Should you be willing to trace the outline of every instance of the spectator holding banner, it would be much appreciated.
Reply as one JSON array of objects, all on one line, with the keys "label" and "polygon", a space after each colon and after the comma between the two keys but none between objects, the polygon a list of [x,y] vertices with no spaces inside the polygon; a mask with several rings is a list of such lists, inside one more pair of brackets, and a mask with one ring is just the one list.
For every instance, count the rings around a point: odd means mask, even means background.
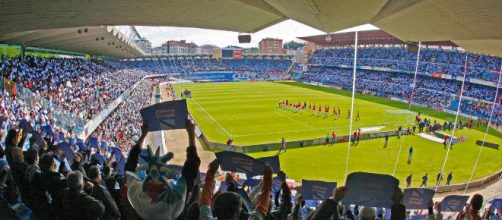
[{"label": "spectator holding banner", "polygon": [[[225,192],[219,195],[214,201],[214,211],[215,215],[213,218],[213,213],[210,206],[213,202],[212,193],[214,190],[215,185],[214,176],[219,167],[219,162],[216,159],[209,164],[205,182],[199,202],[200,213],[199,220],[205,220],[220,219],[239,219],[241,215],[242,204],[241,199],[239,194],[232,192]],[[251,213],[248,219],[264,219],[267,215],[270,203],[270,195],[272,188],[272,168],[267,165],[263,174],[264,176],[262,189],[262,193],[259,198],[255,210],[255,212]]]},{"label": "spectator holding banner", "polygon": [[479,213],[483,203],[483,196],[479,194],[474,194],[476,195],[473,195],[469,203],[465,205],[465,210],[457,215],[457,220],[465,219],[470,220],[481,220],[481,217]]}]

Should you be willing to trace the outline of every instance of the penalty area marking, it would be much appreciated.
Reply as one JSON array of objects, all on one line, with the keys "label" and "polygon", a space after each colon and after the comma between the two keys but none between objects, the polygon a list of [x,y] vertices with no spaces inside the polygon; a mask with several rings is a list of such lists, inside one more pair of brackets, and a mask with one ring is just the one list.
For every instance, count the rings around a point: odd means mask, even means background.
[{"label": "penalty area marking", "polygon": [[313,129],[313,127],[303,122],[290,117],[287,117],[280,114],[275,111],[273,113],[281,117],[288,119],[292,121],[294,121],[303,125],[312,129]]},{"label": "penalty area marking", "polygon": [[206,109],[202,107],[198,102],[198,101],[193,98],[191,98],[205,113],[209,116],[211,120],[215,122],[227,135],[228,137],[232,137],[228,131],[215,119],[214,118],[210,113],[205,110]]}]

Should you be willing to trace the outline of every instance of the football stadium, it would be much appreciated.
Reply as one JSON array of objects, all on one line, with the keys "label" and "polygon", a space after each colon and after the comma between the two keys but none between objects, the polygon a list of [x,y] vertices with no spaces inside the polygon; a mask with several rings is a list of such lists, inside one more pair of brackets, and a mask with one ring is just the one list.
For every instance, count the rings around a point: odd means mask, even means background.
[{"label": "football stadium", "polygon": [[502,214],[502,49],[501,2],[493,0],[467,1],[387,1],[308,0],[300,1],[260,0],[84,1],[5,1],[1,2],[0,41],[0,219],[132,219],[205,219],[364,220],[477,219],[498,220]]}]

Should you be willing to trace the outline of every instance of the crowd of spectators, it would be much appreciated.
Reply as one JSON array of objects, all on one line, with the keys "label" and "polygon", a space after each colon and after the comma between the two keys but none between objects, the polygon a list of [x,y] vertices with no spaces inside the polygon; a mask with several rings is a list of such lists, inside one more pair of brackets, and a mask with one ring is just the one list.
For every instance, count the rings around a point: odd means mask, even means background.
[{"label": "crowd of spectators", "polygon": [[[174,172],[165,177],[162,170],[148,170],[146,181],[162,174],[167,185],[174,188],[167,188],[161,183],[145,183],[142,193],[133,188],[134,182],[140,180],[145,165],[152,166],[153,162],[159,163],[160,158],[153,161],[140,162],[140,152],[148,130],[148,124],[141,125],[140,137],[134,142],[128,155],[118,158],[112,154],[104,154],[71,142],[67,139],[57,140],[49,136],[44,136],[42,144],[38,146],[25,136],[29,131],[16,126],[10,130],[0,149],[0,219],[10,220],[15,219],[152,219],[185,219],[189,220],[198,219],[278,219],[298,220],[302,219],[317,220],[331,219],[366,220],[382,219],[403,220],[424,214],[407,211],[403,203],[403,191],[397,187],[392,197],[392,207],[363,207],[358,204],[346,205],[340,204],[347,191],[347,187],[339,187],[335,189],[331,198],[320,201],[304,200],[301,187],[293,187],[288,183],[287,174],[280,170],[274,179],[272,167],[266,166],[259,184],[255,185],[242,181],[232,173],[224,171],[218,160],[211,161],[206,170],[201,170],[199,157],[195,145],[195,126],[189,120],[187,127],[189,145],[186,149],[186,160],[178,173]],[[500,218],[501,211],[493,208],[483,210],[483,197],[477,194],[473,196],[463,211],[444,213],[438,202],[429,201],[427,219],[440,220],[445,218],[470,219],[484,219]],[[22,148],[28,140],[28,148],[24,152]],[[148,198],[135,197],[135,193],[139,193]],[[131,179],[131,173],[123,174],[127,171],[138,175]],[[167,154],[168,158],[181,155]],[[63,146],[69,146],[70,151],[65,150]]]},{"label": "crowd of spectators", "polygon": [[18,58],[6,58],[0,59],[0,73],[6,78],[15,82],[20,86],[30,90],[37,95],[48,100],[44,108],[48,109],[57,108],[65,110],[85,120],[89,120],[109,103],[115,99],[134,83],[147,74],[147,72],[136,69],[123,69],[120,64],[98,63],[83,59],[46,58],[27,56],[23,62]]},{"label": "crowd of spectators", "polygon": [[141,130],[138,125],[142,123],[142,121],[139,110],[150,105],[151,101],[152,93],[154,86],[161,82],[157,79],[145,79],[130,93],[120,106],[119,106],[105,119],[91,136],[95,137],[101,140],[108,142],[108,146],[112,146],[121,147],[123,151],[128,151],[125,147],[131,145],[130,141],[139,137]]},{"label": "crowd of spectators", "polygon": [[221,59],[223,60],[205,58],[195,59],[190,58],[176,59],[166,59],[160,60],[154,60],[132,61],[127,62],[127,65],[131,67],[141,68],[147,71],[153,71],[167,73],[177,73],[185,75],[196,73],[200,73],[216,71],[232,71],[237,72],[260,73],[286,73],[293,62],[289,60],[253,59]]},{"label": "crowd of spectators", "polygon": [[[404,193],[396,188],[392,208],[372,207],[360,207],[356,205],[340,205],[347,189],[341,186],[334,190],[332,198],[315,202],[303,200],[301,188],[293,188],[288,184],[286,173],[279,171],[277,178],[272,178],[272,167],[266,166],[259,184],[255,186],[246,182],[242,183],[230,173],[223,171],[218,160],[211,162],[206,170],[200,170],[200,162],[195,145],[195,126],[188,120],[187,125],[189,144],[186,150],[186,160],[179,173],[169,175],[168,184],[175,183],[176,189],[160,184],[145,183],[142,190],[150,196],[144,206],[132,205],[140,197],[130,197],[131,181],[137,180],[126,179],[126,171],[145,175],[142,179],[156,178],[167,171],[151,169],[145,174],[144,164],[151,165],[152,160],[140,162],[143,143],[148,132],[148,124],[142,124],[138,111],[149,103],[154,86],[160,81],[145,79],[100,126],[94,135],[130,152],[123,154],[103,145],[94,147],[74,141],[70,131],[49,133],[40,131],[41,125],[52,125],[54,120],[50,110],[43,110],[38,100],[34,100],[34,106],[28,108],[24,102],[2,89],[0,108],[2,115],[1,119],[0,166],[0,219],[142,219],[149,211],[152,216],[167,216],[161,219],[307,219],[311,220],[334,219],[366,220],[381,219],[404,220],[411,216],[402,203]],[[77,59],[41,58],[28,57],[25,63],[15,59],[2,59],[0,72],[7,78],[53,102],[54,106],[66,109],[81,117],[89,119],[141,78],[146,75],[146,71],[112,63],[100,63]],[[361,91],[370,91],[378,95],[408,98],[411,91],[410,82],[406,76],[398,73],[382,73],[371,71],[360,71],[358,77],[357,89]],[[443,83],[420,77],[417,82],[414,101],[438,105],[442,107],[450,105],[455,98],[454,89],[434,87]],[[351,70],[318,67],[303,75],[302,79],[350,89],[351,81]],[[481,219],[481,215],[500,218],[500,210],[482,211],[483,197],[476,194],[462,212],[458,213],[458,219]],[[250,64],[225,64],[243,71],[275,71],[284,66],[264,67],[262,64]],[[430,201],[427,218],[434,220],[443,219],[440,206]],[[490,94],[477,85],[469,85],[473,96],[480,99],[488,98]],[[166,198],[166,209],[150,208],[159,200]],[[248,197],[253,209],[249,210],[244,197]],[[470,109],[468,102],[462,102],[466,109]],[[280,186],[275,190],[273,184],[278,181]],[[221,187],[216,189],[217,178]],[[157,158],[154,162],[165,161]]]},{"label": "crowd of spectators", "polygon": [[[356,78],[356,87],[357,91],[389,98],[393,97],[408,101],[411,97],[413,86],[413,75],[409,74],[368,70],[358,70]],[[456,110],[461,88],[461,82],[419,75],[416,77],[416,87],[413,93],[413,102],[427,106],[432,108]],[[494,101],[496,92],[496,88],[470,83],[465,83],[463,96],[468,98],[463,99],[461,107],[462,113],[487,119],[490,117],[492,106],[490,103]],[[303,74],[300,80],[304,81],[321,83],[325,85],[335,86],[345,90],[352,90],[352,79],[353,73],[351,69],[321,66],[311,66],[309,71]],[[497,103],[492,120],[500,124],[502,121],[502,108]]]},{"label": "crowd of spectators", "polygon": [[222,62],[225,66],[228,71],[246,72],[259,73],[286,73],[291,65],[291,60],[280,60],[258,59],[231,59],[229,60],[223,60]]},{"label": "crowd of spectators", "polygon": [[[467,79],[479,79],[492,82],[497,82],[502,58],[483,55],[466,53],[460,50],[448,50],[423,48],[421,51],[418,71],[429,73],[440,73],[452,75],[454,77],[463,76],[466,58],[466,54],[468,55],[468,65]],[[357,66],[366,66],[388,68],[399,71],[403,71],[414,72],[416,64],[416,53],[408,52],[404,47],[392,47],[388,48],[382,47],[377,47],[367,48],[358,48]],[[339,48],[335,49],[317,50],[309,57],[308,63],[312,64],[329,65],[353,65],[353,60],[354,52],[353,48]]]}]

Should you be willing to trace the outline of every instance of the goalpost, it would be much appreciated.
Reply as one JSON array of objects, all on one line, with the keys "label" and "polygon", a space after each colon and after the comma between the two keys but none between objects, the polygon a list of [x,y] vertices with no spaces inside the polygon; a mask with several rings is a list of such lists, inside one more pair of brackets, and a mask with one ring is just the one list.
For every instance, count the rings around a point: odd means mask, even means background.
[{"label": "goalpost", "polygon": [[414,124],[415,117],[417,114],[417,112],[410,111],[406,110],[385,110],[384,112],[383,121],[383,125],[409,125]]}]

